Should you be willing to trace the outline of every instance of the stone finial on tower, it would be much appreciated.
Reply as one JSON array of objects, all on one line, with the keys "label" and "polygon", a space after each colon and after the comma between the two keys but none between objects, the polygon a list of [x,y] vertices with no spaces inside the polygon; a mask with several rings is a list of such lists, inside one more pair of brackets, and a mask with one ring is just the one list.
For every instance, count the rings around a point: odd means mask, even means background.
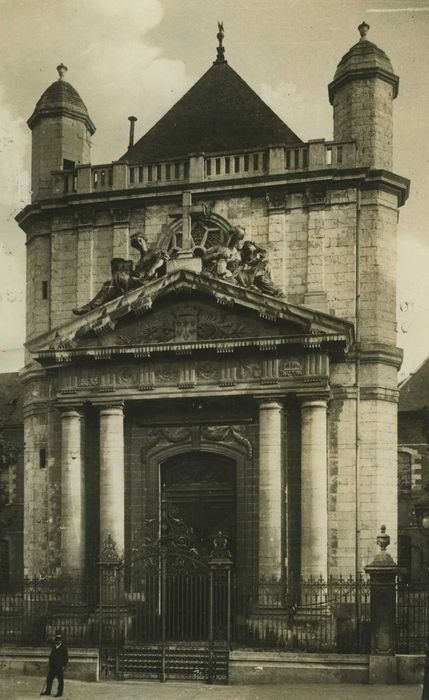
[{"label": "stone finial on tower", "polygon": [[365,21],[358,26],[358,30],[360,34],[361,38],[360,41],[366,40],[368,32],[370,28],[370,24],[369,26]]},{"label": "stone finial on tower", "polygon": [[217,47],[217,57],[214,63],[217,64],[226,63],[225,56],[225,49],[222,44],[224,37],[224,31],[223,22],[218,22],[218,29],[217,38],[219,43]]},{"label": "stone finial on tower", "polygon": [[58,72],[59,76],[59,80],[62,80],[67,72],[68,68],[61,62],[57,67],[56,69]]}]

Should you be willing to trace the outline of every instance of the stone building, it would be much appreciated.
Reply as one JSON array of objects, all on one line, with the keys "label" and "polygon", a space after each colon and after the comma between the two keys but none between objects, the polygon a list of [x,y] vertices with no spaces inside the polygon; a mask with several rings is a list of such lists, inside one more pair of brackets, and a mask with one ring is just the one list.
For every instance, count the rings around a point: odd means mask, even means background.
[{"label": "stone building", "polygon": [[21,579],[23,574],[23,443],[22,386],[18,373],[11,372],[0,374],[0,585],[7,584],[14,578]]},{"label": "stone building", "polygon": [[429,548],[427,539],[418,530],[414,507],[416,502],[423,496],[424,488],[429,482],[429,360],[426,360],[408,377],[399,386],[398,442],[398,518],[399,522],[398,537],[398,557],[400,565],[407,569],[412,580],[418,580],[427,572],[429,564]]},{"label": "stone building", "polygon": [[220,30],[216,60],[201,78],[136,144],[132,116],[128,151],[113,163],[92,166],[90,152],[94,125],[79,94],[65,79],[66,66],[58,66],[59,78],[41,96],[28,123],[32,133],[32,202],[16,217],[27,238],[27,361],[23,371],[25,440],[24,564],[27,574],[92,572],[103,542],[110,535],[129,561],[144,543],[150,524],[159,522],[161,489],[204,549],[218,530],[227,535],[238,574],[251,578],[349,574],[361,569],[373,555],[374,538],[381,524],[386,524],[395,554],[397,525],[397,373],[402,353],[396,346],[395,307],[397,218],[408,193],[408,181],[392,172],[392,109],[399,81],[386,54],[367,38],[368,24],[360,25],[360,40],[342,57],[328,91],[333,110],[333,141],[320,138],[303,143],[227,63]]}]

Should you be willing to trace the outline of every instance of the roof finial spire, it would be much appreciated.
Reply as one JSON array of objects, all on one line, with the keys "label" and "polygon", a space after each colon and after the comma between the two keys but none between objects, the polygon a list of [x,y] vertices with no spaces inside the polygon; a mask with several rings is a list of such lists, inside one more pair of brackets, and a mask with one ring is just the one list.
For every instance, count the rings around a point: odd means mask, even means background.
[{"label": "roof finial spire", "polygon": [[370,26],[364,21],[359,25],[358,30],[361,36],[361,41],[362,41],[366,40],[367,34],[370,28]]},{"label": "roof finial spire", "polygon": [[64,77],[68,69],[67,68],[63,63],[61,63],[57,66],[57,70],[59,75],[59,80],[62,80]]},{"label": "roof finial spire", "polygon": [[215,64],[226,63],[224,55],[225,53],[225,49],[222,44],[224,36],[224,31],[223,22],[218,22],[218,30],[217,37],[219,44],[217,47],[217,56]]}]

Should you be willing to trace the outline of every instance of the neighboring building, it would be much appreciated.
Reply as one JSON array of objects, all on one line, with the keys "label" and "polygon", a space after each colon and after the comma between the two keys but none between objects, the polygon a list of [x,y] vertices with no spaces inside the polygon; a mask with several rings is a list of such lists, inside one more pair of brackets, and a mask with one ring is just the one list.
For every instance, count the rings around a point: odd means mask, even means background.
[{"label": "neighboring building", "polygon": [[0,377],[0,585],[22,578],[23,572],[23,464],[24,448],[22,402],[23,388],[18,373],[2,373]]},{"label": "neighboring building", "polygon": [[429,544],[427,539],[418,531],[414,509],[414,504],[423,494],[423,488],[429,481],[429,358],[420,367],[400,384],[398,427],[398,487],[399,509],[399,563],[407,569],[414,580],[422,576],[429,568]]},{"label": "neighboring building", "polygon": [[360,25],[361,40],[341,59],[328,92],[333,109],[334,139],[303,142],[262,101],[225,60],[220,31],[216,62],[175,106],[134,145],[131,131],[129,151],[111,165],[90,165],[90,143],[95,127],[79,94],[64,78],[66,67],[58,66],[60,77],[44,92],[28,122],[32,135],[32,202],[16,217],[27,238],[27,361],[23,371],[25,442],[24,567],[27,574],[78,574],[93,570],[108,534],[128,560],[143,546],[150,522],[159,520],[161,486],[204,548],[219,529],[228,536],[238,574],[249,578],[349,574],[361,569],[373,555],[376,534],[384,523],[392,539],[391,552],[396,557],[397,507],[397,373],[403,353],[396,347],[396,235],[398,211],[407,198],[409,182],[392,172],[392,107],[399,81],[386,54],[366,38],[368,24]]}]

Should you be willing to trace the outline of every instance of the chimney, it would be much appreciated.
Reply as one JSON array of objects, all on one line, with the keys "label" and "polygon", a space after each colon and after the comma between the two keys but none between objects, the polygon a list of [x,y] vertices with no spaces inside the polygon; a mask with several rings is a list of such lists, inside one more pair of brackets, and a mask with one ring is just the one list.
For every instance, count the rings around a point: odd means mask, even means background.
[{"label": "chimney", "polygon": [[135,123],[138,119],[134,116],[129,116],[128,119],[130,123],[129,140],[128,150],[132,148],[134,144],[134,129]]}]

